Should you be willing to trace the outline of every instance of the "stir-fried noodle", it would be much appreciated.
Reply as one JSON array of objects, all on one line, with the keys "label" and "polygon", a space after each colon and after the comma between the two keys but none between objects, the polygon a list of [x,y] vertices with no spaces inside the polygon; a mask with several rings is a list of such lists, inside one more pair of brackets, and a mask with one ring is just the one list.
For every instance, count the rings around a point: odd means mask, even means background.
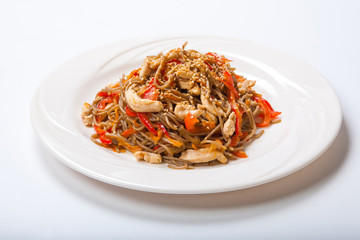
[{"label": "stir-fried noodle", "polygon": [[213,52],[203,54],[193,50],[185,50],[185,44],[180,48],[174,49],[165,54],[161,53],[155,56],[148,56],[141,67],[133,71],[127,76],[119,80],[116,84],[110,85],[98,92],[92,104],[85,103],[82,112],[83,121],[85,125],[94,127],[96,132],[90,138],[100,146],[110,148],[117,152],[121,152],[127,150],[133,152],[138,160],[144,160],[151,163],[168,163],[171,168],[191,168],[197,165],[212,165],[218,163],[226,163],[231,159],[248,157],[243,150],[244,146],[261,135],[263,131],[256,132],[257,127],[265,127],[272,123],[280,121],[278,114],[263,97],[253,89],[256,81],[248,80],[236,74],[228,59]]}]

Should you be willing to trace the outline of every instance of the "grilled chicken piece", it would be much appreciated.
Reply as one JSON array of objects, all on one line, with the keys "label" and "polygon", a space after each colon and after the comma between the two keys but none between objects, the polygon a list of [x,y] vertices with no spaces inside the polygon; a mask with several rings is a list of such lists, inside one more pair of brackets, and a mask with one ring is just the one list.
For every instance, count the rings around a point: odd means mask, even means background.
[{"label": "grilled chicken piece", "polygon": [[91,126],[93,125],[93,121],[92,106],[90,104],[86,103],[85,103],[82,108],[82,110],[81,117],[85,126]]},{"label": "grilled chicken piece", "polygon": [[229,116],[228,120],[225,122],[223,130],[225,136],[228,137],[232,136],[235,131],[235,128],[236,116],[234,112],[232,112]]},{"label": "grilled chicken piece", "polygon": [[182,120],[184,120],[187,114],[190,112],[196,117],[198,117],[202,114],[202,110],[200,109],[195,110],[195,107],[190,105],[186,102],[182,102],[177,104],[174,110],[175,115]]},{"label": "grilled chicken piece", "polygon": [[202,163],[211,161],[216,159],[220,162],[224,164],[227,162],[227,159],[221,151],[213,150],[210,148],[200,148],[202,149],[194,150],[190,149],[185,151],[181,154],[180,159],[188,161],[192,163]]},{"label": "grilled chicken piece", "polygon": [[216,116],[220,115],[224,115],[225,114],[222,109],[218,108],[216,108],[215,104],[214,106],[214,102],[209,99],[210,98],[207,94],[206,96],[206,90],[202,89],[201,88],[201,93],[200,97],[202,104],[206,109],[208,111]]},{"label": "grilled chicken piece", "polygon": [[156,101],[148,99],[143,99],[138,96],[133,87],[131,87],[126,91],[125,92],[125,98],[127,103],[130,107],[130,108],[136,112],[158,112],[163,110],[163,105],[160,101]]},{"label": "grilled chicken piece", "polygon": [[136,151],[134,155],[137,160],[143,160],[153,164],[158,164],[162,162],[162,158],[160,154],[151,153],[143,151]]}]

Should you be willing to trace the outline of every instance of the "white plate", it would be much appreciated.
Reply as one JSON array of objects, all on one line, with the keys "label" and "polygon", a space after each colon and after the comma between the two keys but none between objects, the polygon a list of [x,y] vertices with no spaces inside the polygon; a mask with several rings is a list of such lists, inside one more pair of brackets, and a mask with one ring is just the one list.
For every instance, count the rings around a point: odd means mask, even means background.
[{"label": "white plate", "polygon": [[[268,47],[240,40],[214,37],[169,37],[160,39],[151,39],[139,41],[125,41],[100,47],[72,59],[61,66],[49,75],[39,87],[32,100],[31,117],[35,131],[55,156],[68,166],[86,175],[104,182],[122,187],[151,192],[189,194],[221,192],[247,188],[278,179],[304,167],[325,151],[334,140],[340,128],[342,116],[339,102],[335,93],[326,80],[311,67],[291,56]],[[249,158],[232,161],[228,164],[209,167],[199,167],[194,170],[171,170],[165,164],[157,165],[136,161],[131,153],[118,154],[98,146],[89,139],[93,129],[83,126],[80,115],[83,102],[91,102],[97,92],[106,85],[117,81],[122,74],[127,74],[132,70],[139,67],[146,56],[168,51],[173,48],[181,46],[185,41],[189,42],[187,49],[194,49],[204,52],[212,51],[220,53],[233,60],[232,65],[237,68],[237,73],[257,81],[255,89],[262,94],[273,105],[274,109],[282,112],[282,122],[265,129],[265,134],[246,149]]]}]

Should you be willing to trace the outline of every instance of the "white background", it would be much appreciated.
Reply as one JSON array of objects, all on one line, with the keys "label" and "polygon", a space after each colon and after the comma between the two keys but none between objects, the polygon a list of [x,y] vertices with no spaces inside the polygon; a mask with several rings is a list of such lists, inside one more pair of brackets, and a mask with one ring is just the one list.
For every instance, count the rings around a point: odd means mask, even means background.
[{"label": "white background", "polygon": [[[0,6],[0,99],[1,105],[0,144],[1,148],[0,185],[0,239],[360,239],[360,129],[359,97],[360,55],[360,1],[138,1],[129,1],[22,1],[1,1]],[[335,142],[320,158],[302,170],[278,181],[250,189],[226,193],[201,195],[170,195],[138,192],[108,185],[86,177],[65,166],[49,154],[39,141],[32,129],[29,117],[29,107],[32,95],[39,84],[52,70],[70,58],[98,46],[124,39],[158,35],[159,34],[206,34],[240,38],[261,43],[287,52],[305,61],[325,76],[334,88],[340,99],[343,111],[343,124]]]}]

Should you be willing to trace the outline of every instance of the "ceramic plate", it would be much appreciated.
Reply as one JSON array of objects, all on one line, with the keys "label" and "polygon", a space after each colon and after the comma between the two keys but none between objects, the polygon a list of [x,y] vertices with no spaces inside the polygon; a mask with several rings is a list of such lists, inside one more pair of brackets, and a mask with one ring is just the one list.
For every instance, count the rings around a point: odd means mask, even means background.
[{"label": "ceramic plate", "polygon": [[[55,70],[43,81],[34,95],[31,107],[31,116],[33,127],[40,138],[56,157],[70,167],[88,176],[107,183],[126,188],[152,192],[186,194],[213,193],[247,188],[272,181],[285,176],[305,166],[315,159],[329,147],[338,133],[342,119],[340,105],[336,95],[327,81],[311,67],[296,58],[275,49],[242,40],[213,37],[202,37],[187,36],[183,37],[169,37],[136,41],[124,41],[100,47],[72,59]],[[97,92],[106,85],[116,82],[122,74],[127,74],[132,70],[140,67],[144,58],[182,45],[186,41],[188,41],[187,49],[195,49],[201,52],[217,52],[232,60],[232,66],[236,67],[236,73],[256,81],[255,90],[263,95],[272,104],[275,109],[282,112],[282,122],[266,128],[263,136],[247,147],[248,158],[232,161],[228,164],[209,167],[199,167],[192,170],[175,170],[168,168],[166,164],[155,165],[137,161],[131,153],[116,153],[96,145],[89,139],[94,129],[83,126],[80,115],[83,103],[92,101]]]}]

